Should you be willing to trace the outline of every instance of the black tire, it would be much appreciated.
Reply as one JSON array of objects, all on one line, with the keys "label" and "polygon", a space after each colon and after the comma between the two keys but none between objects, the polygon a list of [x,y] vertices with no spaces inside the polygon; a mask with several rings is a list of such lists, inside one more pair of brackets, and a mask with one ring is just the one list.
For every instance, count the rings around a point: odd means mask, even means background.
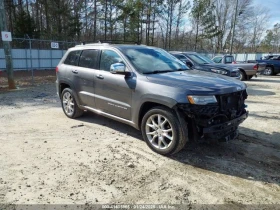
[{"label": "black tire", "polygon": [[[62,91],[61,96],[61,102],[62,108],[66,116],[72,119],[77,118],[83,115],[84,111],[79,108],[74,97],[73,92],[70,88],[66,88]],[[71,108],[72,111],[70,113],[70,110],[66,108],[68,106],[69,108],[70,104],[66,105],[65,105],[63,100],[65,96],[65,100],[67,95],[68,97],[69,95],[69,100],[66,100],[72,103]]]},{"label": "black tire", "polygon": [[240,79],[241,81],[245,81],[247,79],[247,75],[242,71],[240,71]]},{"label": "black tire", "polygon": [[[141,123],[141,129],[142,135],[147,144],[153,151],[162,155],[169,155],[174,154],[180,151],[185,145],[188,140],[188,136],[184,135],[184,133],[187,134],[187,125],[181,125],[179,120],[175,112],[165,107],[160,106],[150,109],[144,116]],[[154,121],[157,125],[157,123],[162,125],[155,129],[148,125],[150,121],[153,117],[157,117]],[[160,121],[158,120],[158,116],[161,116]],[[155,134],[147,134],[153,132],[153,129]],[[160,146],[164,146],[167,148],[160,148]],[[167,122],[163,124],[162,121],[166,122],[165,121],[166,118]],[[172,141],[168,138],[172,136]],[[165,132],[171,129],[171,132]],[[160,131],[160,134],[156,133]],[[153,123],[154,128],[155,124]],[[165,145],[168,144],[168,146]]]},{"label": "black tire", "polygon": [[274,72],[272,67],[266,67],[266,69],[264,71],[264,75],[266,75],[270,76],[274,75]]}]

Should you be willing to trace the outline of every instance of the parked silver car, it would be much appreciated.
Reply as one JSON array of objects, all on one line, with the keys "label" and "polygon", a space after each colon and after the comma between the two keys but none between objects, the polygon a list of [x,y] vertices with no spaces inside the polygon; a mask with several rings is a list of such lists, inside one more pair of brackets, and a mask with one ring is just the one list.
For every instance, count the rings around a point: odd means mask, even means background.
[{"label": "parked silver car", "polygon": [[233,56],[231,55],[222,55],[220,56],[216,56],[213,58],[211,59],[216,63],[227,64],[233,66],[237,66],[240,71],[241,75],[241,80],[249,80],[259,72],[260,72],[264,71],[266,67],[266,63],[259,63],[255,61],[251,62],[253,63],[246,62],[248,63],[242,62],[236,62]]}]

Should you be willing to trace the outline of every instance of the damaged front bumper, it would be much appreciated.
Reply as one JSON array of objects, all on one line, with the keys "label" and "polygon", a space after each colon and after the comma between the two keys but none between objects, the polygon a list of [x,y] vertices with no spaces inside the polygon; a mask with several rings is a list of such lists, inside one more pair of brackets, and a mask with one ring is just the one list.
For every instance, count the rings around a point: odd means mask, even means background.
[{"label": "damaged front bumper", "polygon": [[[232,140],[236,138],[238,134],[238,127],[248,116],[249,112],[245,110],[246,105],[242,103],[239,106],[236,100],[236,106],[233,104],[222,104],[220,99],[220,103],[215,105],[198,105],[182,104],[178,104],[179,115],[184,116],[188,123],[188,128],[191,133],[192,138],[196,141],[203,140],[225,141]],[[239,108],[237,108],[237,104]]]},{"label": "damaged front bumper", "polygon": [[216,139],[220,141],[226,141],[231,140],[236,138],[238,134],[238,129],[237,131],[239,124],[241,124],[248,116],[249,112],[247,111],[239,117],[235,119],[219,124],[208,127],[202,129],[203,137],[205,137],[208,139]]}]

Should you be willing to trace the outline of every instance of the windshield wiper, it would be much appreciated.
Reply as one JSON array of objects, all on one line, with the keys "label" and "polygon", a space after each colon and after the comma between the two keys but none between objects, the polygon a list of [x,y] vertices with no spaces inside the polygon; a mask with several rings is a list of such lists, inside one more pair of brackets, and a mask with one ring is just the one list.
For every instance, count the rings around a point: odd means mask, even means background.
[{"label": "windshield wiper", "polygon": [[174,72],[171,70],[162,70],[164,71],[157,70],[153,70],[155,71],[147,72],[142,73],[145,74],[154,74],[163,73]]},{"label": "windshield wiper", "polygon": [[183,71],[187,70],[189,69],[185,69],[179,68],[180,69],[172,70],[165,70],[159,71],[161,70],[155,70],[150,72],[146,72],[142,74],[151,74],[166,73],[170,72]]}]

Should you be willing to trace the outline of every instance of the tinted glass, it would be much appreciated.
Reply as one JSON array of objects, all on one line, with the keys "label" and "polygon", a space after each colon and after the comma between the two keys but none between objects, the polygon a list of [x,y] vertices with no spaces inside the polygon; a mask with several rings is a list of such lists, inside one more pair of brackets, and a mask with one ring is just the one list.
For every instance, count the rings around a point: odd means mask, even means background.
[{"label": "tinted glass", "polygon": [[181,70],[183,69],[185,70],[189,69],[184,63],[175,57],[165,51],[158,48],[151,48],[145,47],[147,48],[125,47],[127,48],[122,48],[122,51],[134,66],[138,72],[143,73],[161,72]]},{"label": "tinted glass", "polygon": [[64,64],[77,66],[79,61],[79,58],[81,51],[74,51],[70,52],[64,62]]},{"label": "tinted glass", "polygon": [[188,57],[194,62],[198,64],[207,64],[208,62],[203,59],[198,55],[194,54],[188,54]]},{"label": "tinted glass", "polygon": [[81,55],[80,58],[79,62],[79,66],[89,68],[96,68],[97,64],[98,56],[98,50],[84,50]]},{"label": "tinted glass", "polygon": [[208,63],[216,63],[214,62],[209,58],[206,56],[199,54],[199,57],[206,61]]},{"label": "tinted glass", "polygon": [[104,50],[101,55],[100,66],[100,70],[110,71],[110,67],[112,64],[122,62],[122,60],[120,56],[115,52],[110,50]]},{"label": "tinted glass", "polygon": [[230,56],[231,57],[227,56],[229,57],[225,57],[225,63],[231,63],[235,60],[232,59],[234,58]]},{"label": "tinted glass", "polygon": [[177,54],[173,54],[175,57],[181,60],[186,60],[186,57],[182,55]]}]

